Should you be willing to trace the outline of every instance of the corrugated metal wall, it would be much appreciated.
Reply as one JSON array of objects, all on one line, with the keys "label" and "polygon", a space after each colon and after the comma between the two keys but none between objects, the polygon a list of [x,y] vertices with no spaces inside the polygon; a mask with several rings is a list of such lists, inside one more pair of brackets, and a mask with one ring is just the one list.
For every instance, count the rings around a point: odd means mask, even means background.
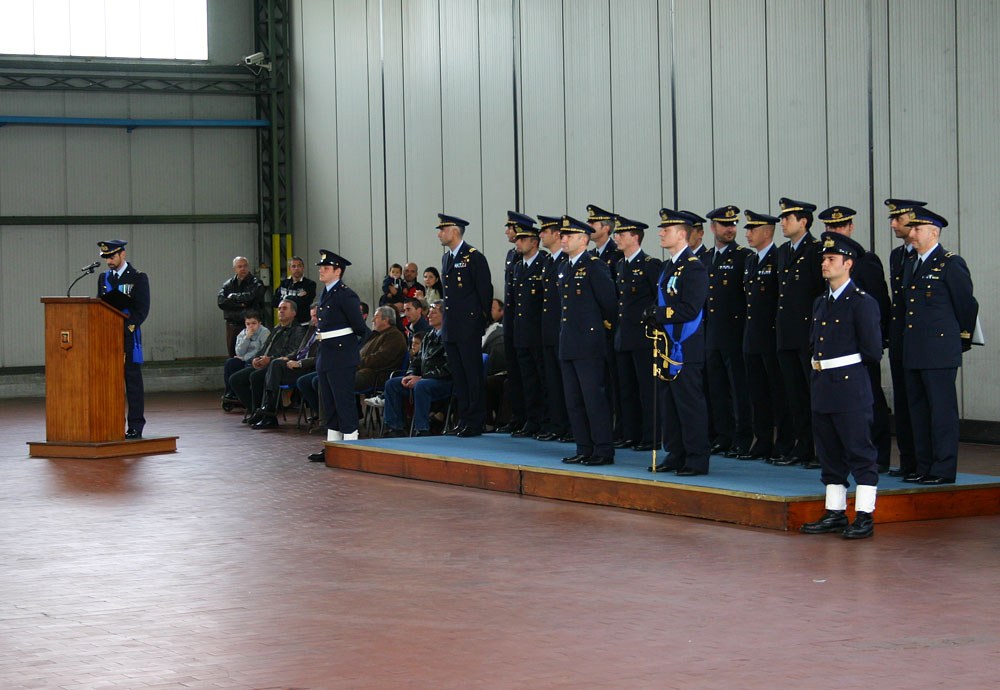
[{"label": "corrugated metal wall", "polygon": [[[294,0],[297,148],[297,236],[313,255],[320,247],[343,250],[357,265],[348,279],[368,301],[375,298],[387,263],[408,261],[438,266],[441,252],[433,233],[437,212],[446,209],[471,221],[469,240],[484,249],[494,270],[496,293],[506,245],[502,232],[505,210],[582,216],[591,202],[652,223],[661,204],[703,212],[724,202],[773,213],[780,195],[858,209],[857,233],[885,259],[893,243],[881,200],[891,195],[925,199],[952,221],[942,243],[968,258],[989,335],[998,331],[990,316],[1000,307],[1000,289],[987,280],[987,229],[998,215],[997,176],[1000,78],[997,47],[988,38],[1000,29],[1000,4],[989,0],[340,0]],[[1000,421],[1000,409],[990,391],[999,384],[996,348],[975,348],[962,371],[964,417]]]}]

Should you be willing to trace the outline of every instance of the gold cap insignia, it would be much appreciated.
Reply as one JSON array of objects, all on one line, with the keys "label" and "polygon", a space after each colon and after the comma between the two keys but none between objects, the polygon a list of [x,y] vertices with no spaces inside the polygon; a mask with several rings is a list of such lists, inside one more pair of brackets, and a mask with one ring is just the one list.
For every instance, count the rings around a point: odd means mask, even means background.
[{"label": "gold cap insignia", "polygon": [[726,218],[735,218],[737,215],[734,208],[733,207],[729,207],[726,212],[725,215]]},{"label": "gold cap insignia", "polygon": [[562,222],[562,227],[567,228],[571,227],[571,225],[569,219],[563,217]]},{"label": "gold cap insignia", "polygon": [[896,209],[896,205],[889,202],[888,207],[890,211],[895,211]]},{"label": "gold cap insignia", "polygon": [[101,251],[104,252],[108,252],[110,249],[109,245],[105,244],[107,243],[102,243],[100,246]]},{"label": "gold cap insignia", "polygon": [[843,213],[838,209],[836,209],[831,213],[833,220],[837,220],[843,217]]},{"label": "gold cap insignia", "polygon": [[824,243],[824,248],[833,248],[835,245],[835,241],[832,239],[827,239]]},{"label": "gold cap insignia", "polygon": [[668,213],[664,211],[662,211],[660,212],[661,220],[665,220],[664,221],[668,219]]}]

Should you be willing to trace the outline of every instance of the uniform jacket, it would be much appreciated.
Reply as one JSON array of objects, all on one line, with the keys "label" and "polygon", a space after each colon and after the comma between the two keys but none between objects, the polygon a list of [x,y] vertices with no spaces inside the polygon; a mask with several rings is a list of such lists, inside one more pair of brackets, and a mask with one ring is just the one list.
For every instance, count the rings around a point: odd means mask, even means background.
[{"label": "uniform jacket", "polygon": [[544,288],[544,294],[541,325],[541,337],[543,345],[549,347],[558,347],[562,312],[560,300],[559,275],[562,269],[562,265],[567,259],[566,252],[561,252],[554,259],[551,254],[546,257],[543,280]]},{"label": "uniform jacket", "polygon": [[521,256],[513,247],[507,252],[505,259],[504,278],[504,314],[502,322],[506,332],[510,336],[513,332],[513,327],[512,325],[516,307],[516,295],[514,287],[514,272],[515,268],[521,261]]},{"label": "uniform jacket", "polygon": [[548,253],[540,250],[530,265],[522,259],[515,264],[513,282],[515,306],[514,319],[514,346],[520,348],[541,348],[541,324],[544,295],[544,276]]},{"label": "uniform jacket", "polygon": [[489,264],[483,254],[467,243],[463,242],[452,266],[450,250],[442,258],[442,282],[445,305],[445,320],[443,340],[448,343],[471,339],[482,339],[491,309],[493,294]]},{"label": "uniform jacket", "polygon": [[917,270],[914,263],[904,270],[905,328],[903,340],[903,367],[911,369],[957,368],[962,365],[962,337],[971,337],[978,314],[978,304],[974,296],[971,276],[964,259],[938,245]]},{"label": "uniform jacket", "polygon": [[294,283],[290,277],[282,279],[276,292],[274,302],[275,307],[284,299],[290,299],[295,302],[297,307],[296,320],[303,322],[310,322],[309,310],[316,296],[316,282],[306,277]]},{"label": "uniform jacket", "polygon": [[[706,303],[708,292],[708,272],[706,266],[687,246],[675,262],[668,259],[664,262],[658,288],[663,292],[665,304],[655,309],[656,319],[673,337],[680,337],[681,325],[695,319]],[[705,324],[703,319],[697,330],[682,342],[684,363],[699,363],[705,361]],[[673,342],[669,340],[668,351]]]},{"label": "uniform jacket", "polygon": [[706,260],[708,251],[706,247],[702,244],[696,250],[692,250],[693,255],[703,262]]},{"label": "uniform jacket", "polygon": [[906,298],[903,293],[905,286],[903,282],[906,262],[914,260],[915,255],[912,250],[908,252],[906,244],[895,247],[891,252],[889,259],[889,270],[892,305],[888,333],[890,356],[893,360],[901,361],[903,354],[903,334],[906,329]]},{"label": "uniform jacket", "polygon": [[[108,279],[111,289],[122,293],[128,297],[126,308],[130,312],[124,322],[124,351],[127,363],[131,361],[134,344],[134,332],[147,318],[150,306],[150,294],[148,276],[144,273],[134,268],[131,263],[127,263],[120,279],[112,273]],[[106,294],[105,272],[98,278],[98,299]]]},{"label": "uniform jacket", "polygon": [[883,346],[887,345],[891,306],[888,289],[885,279],[884,268],[878,256],[872,252],[866,252],[858,260],[851,272],[851,279],[857,287],[864,291],[875,300],[879,308],[880,324],[883,340]]},{"label": "uniform jacket", "polygon": [[793,251],[791,241],[787,242],[778,248],[777,265],[779,276],[779,296],[776,323],[777,350],[808,348],[813,301],[826,289],[826,282],[821,273],[820,241],[807,232],[802,239],[797,250]]},{"label": "uniform jacket", "polygon": [[342,367],[357,367],[360,362],[359,337],[366,333],[366,326],[360,310],[360,300],[357,294],[340,279],[330,290],[323,289],[317,310],[317,320],[319,332],[335,331],[344,328],[350,328],[352,332],[339,337],[323,339],[320,344],[317,359],[317,371],[328,371]]},{"label": "uniform jacket", "polygon": [[717,247],[714,247],[706,253],[704,260],[709,276],[708,308],[705,317],[706,325],[705,336],[707,349],[718,350],[741,351],[746,315],[746,301],[744,285],[744,271],[747,259],[752,252],[732,241],[716,264]]},{"label": "uniform jacket", "polygon": [[450,379],[451,376],[445,352],[445,345],[441,337],[432,330],[424,336],[418,356],[411,360],[407,374],[432,379]]},{"label": "uniform jacket", "polygon": [[599,252],[597,246],[587,252],[601,259],[608,267],[614,282],[617,283],[617,276],[616,274],[618,261],[623,257],[623,253],[618,247],[613,238],[609,238],[602,251]]},{"label": "uniform jacket", "polygon": [[616,351],[630,351],[652,348],[653,341],[647,337],[642,314],[648,306],[656,303],[657,288],[664,263],[659,259],[648,255],[641,250],[630,263],[624,256],[618,262],[615,273],[617,277],[618,311],[617,325],[614,336],[614,346]]},{"label": "uniform jacket", "polygon": [[559,282],[561,317],[558,358],[564,360],[605,358],[607,348],[606,325],[612,325],[616,317],[615,287],[606,263],[591,253],[583,252],[578,257],[575,266],[570,264],[568,259],[560,265]]},{"label": "uniform jacket", "polygon": [[263,312],[264,296],[266,292],[266,287],[253,273],[248,275],[242,282],[235,275],[224,283],[218,294],[218,307],[223,310],[225,321],[236,324],[242,324],[244,320],[243,312],[247,310],[255,310]]},{"label": "uniform jacket", "polygon": [[756,252],[751,252],[744,267],[744,287],[746,303],[746,317],[743,336],[743,352],[749,354],[762,354],[776,352],[776,317],[778,309],[779,279],[777,268],[777,246],[772,246],[761,261]]},{"label": "uniform jacket", "polygon": [[825,414],[860,410],[873,405],[870,377],[863,363],[880,361],[882,353],[882,341],[878,303],[852,282],[847,285],[839,297],[830,306],[827,293],[815,298],[810,333],[810,346],[814,360],[826,360],[858,353],[863,362],[822,371],[811,370],[811,411]]}]

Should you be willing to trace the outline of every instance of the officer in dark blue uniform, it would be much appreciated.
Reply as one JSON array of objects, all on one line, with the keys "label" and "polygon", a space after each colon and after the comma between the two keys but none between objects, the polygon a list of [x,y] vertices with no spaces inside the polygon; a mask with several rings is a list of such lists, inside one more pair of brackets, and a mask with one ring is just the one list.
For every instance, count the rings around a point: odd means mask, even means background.
[{"label": "officer in dark blue uniform", "polygon": [[750,255],[745,265],[743,281],[746,304],[746,319],[742,343],[753,416],[754,443],[746,453],[736,456],[741,459],[765,459],[780,458],[790,453],[794,446],[794,435],[784,396],[781,374],[776,352],[776,322],[779,288],[777,265],[777,247],[773,242],[775,226],[781,221],[776,217],[747,210],[745,228]]},{"label": "officer in dark blue uniform", "polygon": [[752,411],[742,350],[744,326],[746,317],[746,302],[743,278],[744,268],[750,252],[735,242],[736,230],[740,209],[732,204],[711,210],[708,215],[715,242],[703,260],[709,272],[709,296],[705,318],[706,330],[706,368],[709,386],[709,408],[716,432],[716,444],[711,451],[733,457],[747,454],[753,440],[752,423]]},{"label": "officer in dark blue uniform", "polygon": [[463,236],[468,222],[460,218],[444,214],[438,214],[440,222],[437,226],[439,241],[448,250],[442,258],[442,283],[445,306],[444,341],[459,408],[459,419],[455,434],[461,437],[479,436],[482,432],[485,419],[484,374],[482,359],[482,339],[492,306],[493,294],[489,264],[481,252],[464,241]]},{"label": "officer in dark blue uniform", "polygon": [[796,441],[794,449],[787,455],[773,462],[777,465],[792,465],[801,463],[808,468],[819,468],[819,463],[815,459],[811,426],[809,378],[810,374],[809,332],[813,302],[826,288],[821,272],[821,260],[819,242],[809,231],[816,205],[781,197],[779,215],[783,232],[788,241],[779,247],[777,257],[780,286],[776,322],[777,354],[783,380],[785,395],[792,418]]},{"label": "officer in dark blue uniform", "polygon": [[[852,282],[853,267],[857,265],[865,250],[848,236],[826,231],[822,236],[822,274],[829,282],[829,288],[815,300],[810,335],[810,345],[812,352],[811,392],[813,431],[822,470],[821,478],[826,488],[826,511],[819,521],[803,525],[800,531],[808,533],[842,532],[843,538],[856,539],[870,537],[873,533],[873,520],[878,480],[877,451],[872,440],[873,398],[870,379],[865,364],[878,363],[882,355],[882,335],[878,302]],[[848,474],[853,475],[856,485],[856,520],[848,527],[846,512]]]},{"label": "officer in dark blue uniform", "polygon": [[[879,307],[880,321],[883,337],[883,346],[888,345],[888,334],[891,306],[882,263],[874,252],[867,251],[858,257],[851,271],[851,280],[854,285],[876,300]],[[874,399],[873,410],[872,438],[878,451],[878,466],[880,472],[888,472],[891,452],[891,436],[889,420],[889,410],[881,383],[881,366],[877,363],[868,362],[867,366],[872,382],[872,391]],[[851,237],[854,230],[854,219],[857,213],[854,209],[841,205],[831,207],[821,212],[818,216],[828,230]]]},{"label": "officer in dark blue uniform", "polygon": [[[514,344],[521,374],[521,382],[524,395],[525,421],[523,427],[513,432],[512,437],[533,436],[539,433],[545,420],[545,384],[543,346],[541,340],[541,323],[544,295],[544,275],[547,253],[539,250],[539,232],[531,217],[510,211],[510,222],[515,223],[516,249],[520,258],[515,264],[513,280],[514,305]],[[505,329],[504,338],[508,337]]]},{"label": "officer in dark blue uniform", "polygon": [[[522,383],[522,377],[515,344],[515,329],[516,297],[514,287],[514,271],[521,258],[516,247],[511,247],[505,257],[504,280],[504,310],[502,323],[504,351],[507,368],[506,395],[511,417],[508,422],[495,430],[499,433],[511,433],[524,428],[526,417],[525,394]],[[529,218],[513,211],[508,211],[508,219],[505,225],[505,234],[511,245],[515,244],[517,236],[518,219]]]},{"label": "officer in dark blue uniform", "polygon": [[647,319],[667,335],[666,348],[673,363],[663,374],[668,380],[658,379],[657,384],[657,397],[660,433],[665,440],[664,446],[667,456],[662,462],[648,469],[658,472],[676,471],[678,476],[694,476],[708,473],[710,448],[707,424],[707,405],[704,394],[703,368],[705,358],[703,314],[708,294],[708,275],[706,267],[688,247],[688,231],[697,218],[690,214],[665,208],[660,210],[660,246],[668,251],[670,256],[664,263],[657,291],[657,303],[647,311]]},{"label": "officer in dark blue uniform", "polygon": [[124,325],[124,381],[128,405],[126,439],[140,439],[145,424],[144,411],[144,388],[141,366],[143,359],[141,332],[140,326],[148,316],[150,304],[149,278],[126,261],[126,240],[110,240],[98,243],[101,257],[106,260],[108,270],[99,277],[97,296],[127,315]]},{"label": "officer in dark blue uniform", "polygon": [[647,224],[616,215],[615,235],[623,255],[616,267],[618,302],[617,324],[613,338],[621,394],[623,447],[630,447],[638,451],[651,451],[656,445],[654,433],[654,402],[655,388],[652,373],[652,341],[647,338],[643,318],[646,309],[655,303],[658,283],[662,269],[662,261],[645,253],[641,247]]},{"label": "officer in dark blue uniform", "polygon": [[971,275],[963,258],[946,250],[939,244],[940,231],[948,225],[947,219],[924,207],[914,209],[909,225],[911,242],[917,255],[904,272],[906,308],[906,326],[903,339],[903,363],[912,421],[917,470],[903,480],[923,484],[951,484],[956,480],[959,434],[959,418],[955,383],[963,352],[970,350],[978,313],[978,304],[974,296]]},{"label": "officer in dark blue uniform", "polygon": [[562,247],[567,256],[558,275],[560,292],[561,322],[559,349],[567,410],[576,444],[576,454],[562,460],[566,463],[579,463],[589,465],[613,464],[614,453],[610,404],[605,386],[607,380],[605,372],[607,341],[605,333],[613,327],[616,316],[615,287],[606,263],[586,250],[592,227],[569,216],[563,216],[561,224]]},{"label": "officer in dark blue uniform", "polygon": [[888,334],[889,360],[893,389],[895,430],[897,447],[899,452],[899,468],[889,470],[889,476],[905,477],[916,473],[916,457],[914,447],[912,427],[903,366],[903,341],[906,319],[906,298],[903,280],[906,266],[915,260],[915,253],[909,237],[910,229],[907,224],[912,218],[912,213],[915,208],[926,206],[926,202],[906,199],[888,198],[884,203],[888,207],[890,226],[897,239],[902,239],[904,243],[892,249],[889,259],[889,270],[892,305]]},{"label": "officer in dark blue uniform", "polygon": [[[320,282],[324,285],[319,294],[317,312],[317,337],[320,341],[317,353],[316,368],[323,409],[327,412],[327,441],[358,439],[358,420],[354,389],[355,375],[360,362],[359,338],[365,333],[365,323],[361,313],[359,296],[341,280],[346,268],[351,265],[350,261],[328,250],[320,250],[319,273]],[[310,455],[310,460],[323,460],[322,453]]]},{"label": "officer in dark blue uniform", "polygon": [[545,377],[546,405],[546,428],[534,437],[539,440],[548,441],[573,442],[566,407],[560,360],[558,356],[561,319],[561,309],[558,277],[567,258],[561,246],[561,217],[539,215],[540,230],[539,234],[541,242],[550,253],[545,259],[543,278],[543,301],[541,322],[541,337]]},{"label": "officer in dark blue uniform", "polygon": [[[680,210],[679,213],[690,218],[688,245],[697,258],[708,266],[707,261],[709,254],[708,248],[703,243],[704,233],[704,225],[708,220],[689,210]],[[713,408],[708,370],[706,365],[702,369],[704,395],[708,411],[707,420],[708,437],[710,442],[710,447],[716,445],[714,441],[717,435],[713,416],[711,412]],[[713,450],[709,452],[717,452]]]}]

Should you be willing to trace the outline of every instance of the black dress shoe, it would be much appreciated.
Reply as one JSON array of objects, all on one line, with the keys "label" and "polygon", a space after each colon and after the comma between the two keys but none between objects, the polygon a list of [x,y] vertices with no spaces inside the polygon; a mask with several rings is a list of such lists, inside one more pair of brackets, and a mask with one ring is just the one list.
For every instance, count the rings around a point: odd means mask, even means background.
[{"label": "black dress shoe", "polygon": [[247,424],[253,425],[259,422],[265,418],[266,414],[263,410],[258,408],[251,414],[247,420]]},{"label": "black dress shoe", "polygon": [[704,471],[693,468],[687,467],[683,467],[677,470],[676,475],[680,477],[687,477],[701,475],[706,475],[708,471]]},{"label": "black dress shoe", "polygon": [[280,427],[275,416],[264,416],[261,420],[251,425],[253,429],[263,430],[264,429],[275,429]]},{"label": "black dress shoe", "polygon": [[639,452],[649,452],[656,448],[655,444],[651,442],[641,442],[632,446],[632,450]]},{"label": "black dress shoe", "polygon": [[842,537],[846,539],[861,539],[873,536],[873,517],[871,513],[857,511],[854,522],[842,532]]},{"label": "black dress shoe", "polygon": [[482,435],[482,430],[478,428],[464,427],[458,431],[457,436],[462,438],[466,438],[478,436]]},{"label": "black dress shoe", "polygon": [[682,469],[675,466],[669,466],[666,462],[662,462],[651,467],[647,467],[647,471],[658,473],[662,473],[678,471]]},{"label": "black dress shoe", "polygon": [[[457,426],[451,428],[444,432],[444,436],[457,436],[464,427],[460,425],[455,425]],[[499,433],[499,428],[498,431]]]},{"label": "black dress shoe", "polygon": [[745,454],[738,456],[739,459],[769,459],[774,454],[772,448],[763,448],[754,444]]},{"label": "black dress shoe", "polygon": [[567,433],[557,438],[558,442],[563,443],[575,443],[575,439],[572,433]]},{"label": "black dress shoe", "polygon": [[931,475],[925,475],[917,482],[922,485],[937,485],[954,484],[956,479]]},{"label": "black dress shoe", "polygon": [[802,463],[803,459],[791,455],[787,455],[777,459],[774,459],[772,464],[779,466],[790,466]]},{"label": "black dress shoe", "polygon": [[558,437],[553,432],[549,431],[540,431],[533,435],[534,440],[544,441],[549,441],[554,440]]},{"label": "black dress shoe", "polygon": [[578,464],[591,457],[587,455],[578,454],[572,456],[563,458],[561,462],[568,464]]},{"label": "black dress shoe", "polygon": [[141,438],[141,431],[134,429],[128,429],[125,434],[125,439],[137,439]]},{"label": "black dress shoe", "polygon": [[883,466],[879,465],[877,469],[877,470],[879,474],[883,474],[889,472],[890,468],[888,465]]},{"label": "black dress shoe", "polygon": [[532,427],[525,425],[524,427],[511,433],[511,437],[516,438],[522,438],[534,436],[538,432],[538,428]]},{"label": "black dress shoe", "polygon": [[902,481],[908,483],[918,483],[926,476],[918,472],[914,472],[905,476]]},{"label": "black dress shoe", "polygon": [[896,469],[890,469],[888,472],[888,476],[895,477],[905,477],[912,473],[908,470],[905,470],[901,468]]},{"label": "black dress shoe", "polygon": [[496,429],[496,433],[505,433],[509,434],[515,432],[523,425],[519,425],[512,422],[508,422],[507,424],[501,426]]},{"label": "black dress shoe", "polygon": [[711,446],[710,453],[713,454],[720,454],[724,452],[730,448],[730,446],[719,443],[717,443]]},{"label": "black dress shoe", "polygon": [[817,458],[812,458],[807,460],[803,461],[802,466],[803,468],[808,470],[817,469],[821,469],[821,464]]},{"label": "black dress shoe", "polygon": [[619,439],[612,444],[614,448],[619,449],[630,448],[634,447],[637,443],[636,441],[628,439]]},{"label": "black dress shoe", "polygon": [[313,453],[308,456],[310,462],[325,462],[325,452],[322,451],[317,453]]},{"label": "black dress shoe", "polygon": [[614,464],[614,458],[609,457],[593,455],[580,461],[580,464],[588,466],[598,466]]},{"label": "black dress shoe", "polygon": [[827,509],[819,521],[803,524],[800,528],[800,532],[808,534],[818,534],[836,532],[842,532],[848,525],[848,519],[844,510],[831,510]]},{"label": "black dress shoe", "polygon": [[745,450],[734,447],[731,448],[723,452],[722,455],[727,458],[737,458],[741,454],[745,454],[746,452]]},{"label": "black dress shoe", "polygon": [[744,451],[744,452],[737,454],[736,458],[740,460],[753,460],[768,456],[752,451]]}]

